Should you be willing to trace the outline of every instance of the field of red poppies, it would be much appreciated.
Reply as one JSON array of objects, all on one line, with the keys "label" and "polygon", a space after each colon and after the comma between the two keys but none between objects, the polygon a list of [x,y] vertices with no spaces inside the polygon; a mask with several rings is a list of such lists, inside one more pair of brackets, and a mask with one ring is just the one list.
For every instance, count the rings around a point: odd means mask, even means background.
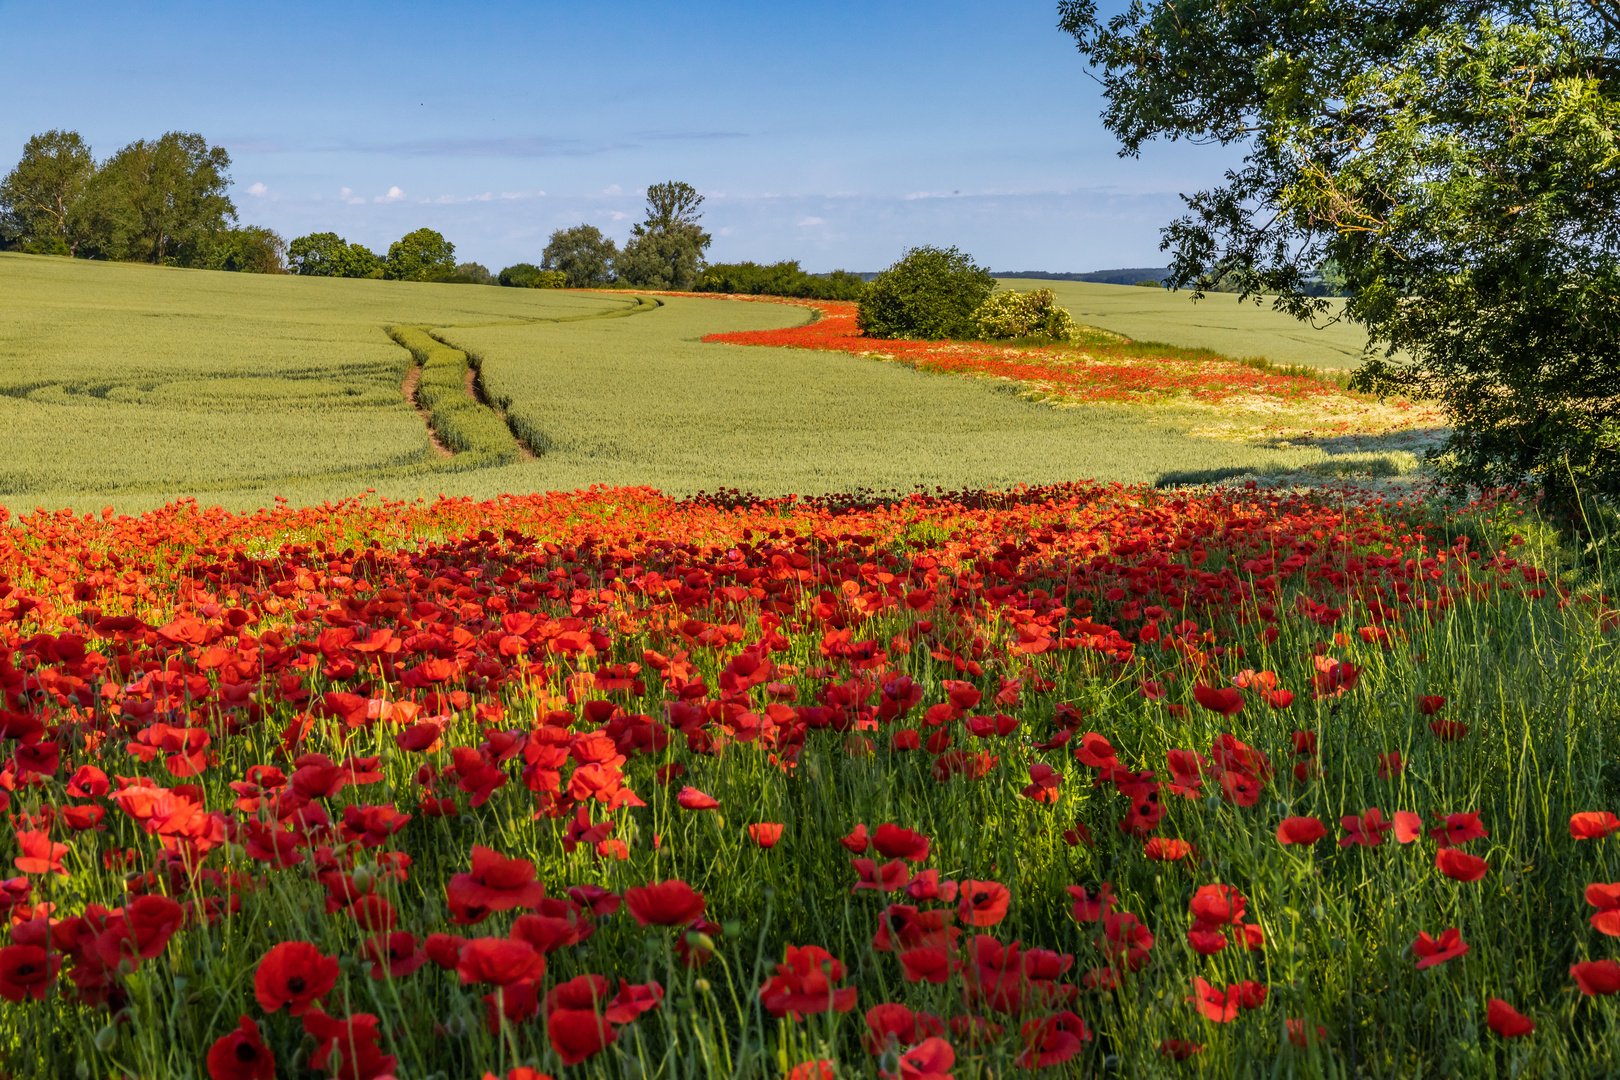
[{"label": "field of red poppies", "polygon": [[140,518],[60,512],[0,521],[0,710],[7,931],[0,957],[0,1070],[15,1077],[253,1078],[940,1077],[1079,1076],[1587,1076],[1620,1061],[1620,864],[1612,853],[1620,788],[1620,614],[1605,596],[1548,578],[1500,514],[1477,508],[1468,532],[1372,496],[1074,486],[881,502],[707,496],[678,502],[641,489],[403,504],[366,499],[238,516],[184,502]]}]

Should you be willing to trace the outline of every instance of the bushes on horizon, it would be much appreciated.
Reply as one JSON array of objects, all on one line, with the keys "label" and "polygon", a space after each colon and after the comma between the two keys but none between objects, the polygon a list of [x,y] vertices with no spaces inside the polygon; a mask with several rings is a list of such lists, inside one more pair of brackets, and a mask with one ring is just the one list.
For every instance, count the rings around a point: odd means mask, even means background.
[{"label": "bushes on horizon", "polygon": [[1007,291],[993,294],[976,309],[973,318],[980,338],[986,340],[1015,339],[1037,336],[1068,342],[1075,335],[1076,325],[1068,310],[1057,306],[1055,293],[1049,287],[1028,292]]},{"label": "bushes on horizon", "polygon": [[264,274],[288,274],[287,256],[288,245],[279,234],[269,228],[250,225],[227,229],[208,235],[195,243],[186,264],[194,268]]},{"label": "bushes on horizon", "polygon": [[796,259],[765,265],[747,261],[739,263],[711,265],[699,276],[693,286],[693,291],[751,295],[767,295],[810,299],[856,301],[864,295],[867,283],[857,274],[838,269],[826,275],[813,275],[803,271]]},{"label": "bushes on horizon", "polygon": [[869,284],[860,302],[857,326],[865,336],[882,338],[971,339],[978,335],[973,314],[996,288],[989,269],[975,265],[970,256],[954,248],[923,246],[909,249],[904,256]]},{"label": "bushes on horizon", "polygon": [[570,285],[568,275],[560,270],[548,270],[526,263],[519,263],[501,270],[497,284],[508,287],[531,288],[564,288]]}]

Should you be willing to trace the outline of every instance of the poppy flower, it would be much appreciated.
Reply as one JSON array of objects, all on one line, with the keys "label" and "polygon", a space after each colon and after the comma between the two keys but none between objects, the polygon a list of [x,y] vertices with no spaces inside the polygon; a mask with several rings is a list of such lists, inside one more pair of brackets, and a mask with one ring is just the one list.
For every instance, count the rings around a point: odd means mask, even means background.
[{"label": "poppy flower", "polygon": [[68,875],[61,860],[71,849],[69,845],[53,843],[46,832],[36,830],[20,831],[15,834],[23,854],[13,860],[14,866],[25,874],[38,874],[53,873],[63,876]]},{"label": "poppy flower", "polygon": [[0,948],[0,996],[11,1002],[19,1002],[30,996],[38,1001],[44,1001],[48,987],[55,978],[61,961],[61,955],[34,944],[12,944]]},{"label": "poppy flower", "polygon": [[1504,1000],[1494,997],[1489,1000],[1487,1010],[1487,1023],[1502,1038],[1518,1038],[1529,1034],[1535,1030],[1535,1024],[1516,1010]]},{"label": "poppy flower", "polygon": [[1588,903],[1599,909],[1589,920],[1592,926],[1600,932],[1609,936],[1620,936],[1620,883],[1609,884],[1593,883],[1586,888],[1584,896]]},{"label": "poppy flower", "polygon": [[1571,839],[1602,839],[1620,829],[1620,818],[1608,811],[1579,812],[1571,816],[1569,825]]},{"label": "poppy flower", "polygon": [[1306,1048],[1313,1043],[1323,1041],[1327,1036],[1327,1029],[1319,1025],[1314,1026],[1314,1035],[1310,1026],[1305,1020],[1290,1018],[1285,1020],[1285,1032],[1290,1043],[1297,1047]]},{"label": "poppy flower", "polygon": [[1270,708],[1274,710],[1281,710],[1289,708],[1294,700],[1293,692],[1283,688],[1268,690],[1261,690],[1260,695]]},{"label": "poppy flower", "polygon": [[1204,1045],[1189,1040],[1167,1039],[1162,1040],[1158,1048],[1160,1055],[1176,1061],[1185,1061],[1204,1050]]},{"label": "poppy flower", "polygon": [[1403,845],[1414,842],[1423,836],[1423,826],[1421,817],[1417,814],[1409,811],[1399,811],[1394,814],[1395,835],[1398,842]]},{"label": "poppy flower", "polygon": [[1010,901],[1010,892],[1004,885],[993,881],[978,881],[969,879],[962,882],[958,903],[958,915],[964,925],[983,927],[996,925],[1005,917]]},{"label": "poppy flower", "polygon": [[1217,926],[1240,922],[1246,909],[1246,899],[1235,887],[1217,883],[1199,887],[1189,902],[1189,912],[1201,923]]},{"label": "poppy flower", "polygon": [[677,797],[677,803],[684,809],[691,811],[710,810],[717,809],[720,803],[709,795],[691,786],[685,786]]},{"label": "poppy flower", "polygon": [[447,898],[453,922],[463,925],[480,922],[490,914],[520,907],[532,909],[544,898],[544,886],[537,881],[534,865],[527,860],[506,857],[489,848],[476,845],[471,850],[471,872],[452,875],[447,885]]},{"label": "poppy flower", "polygon": [[1144,854],[1148,859],[1156,861],[1178,861],[1192,855],[1194,850],[1193,845],[1188,841],[1176,838],[1150,837],[1144,845]]},{"label": "poppy flower", "polygon": [[1349,815],[1341,818],[1341,826],[1350,834],[1336,841],[1339,847],[1346,847],[1356,845],[1367,847],[1376,847],[1383,843],[1383,833],[1395,828],[1394,822],[1383,822],[1381,810],[1373,806],[1362,815]]},{"label": "poppy flower", "polygon": [[1063,1011],[1055,1015],[1026,1021],[1019,1030],[1026,1047],[1013,1063],[1020,1068],[1033,1069],[1066,1062],[1083,1049],[1084,1043],[1091,1041],[1092,1034],[1087,1024],[1073,1012]]},{"label": "poppy flower", "polygon": [[625,890],[624,901],[630,912],[640,925],[683,925],[698,919],[705,912],[705,900],[702,893],[694,890],[685,881],[674,879]]},{"label": "poppy flower", "polygon": [[897,958],[901,964],[903,977],[908,982],[926,981],[935,984],[942,984],[948,981],[950,974],[961,967],[961,962],[952,959],[943,947],[923,946],[898,953]]},{"label": "poppy flower", "polygon": [[858,855],[865,853],[868,848],[870,841],[864,824],[858,824],[852,832],[839,840],[840,844],[853,853]]},{"label": "poppy flower", "polygon": [[210,1047],[206,1059],[210,1080],[275,1080],[275,1056],[263,1043],[257,1026],[250,1017],[242,1015],[238,1029],[219,1039]]},{"label": "poppy flower", "polygon": [[787,1015],[799,1020],[803,1015],[833,1010],[845,1014],[856,1005],[858,988],[835,986],[845,978],[845,965],[819,946],[800,946],[787,945],[784,963],[776,965],[776,972],[761,989],[760,998],[765,1008],[778,1018]]},{"label": "poppy flower", "polygon": [[1190,946],[1201,955],[1214,955],[1224,950],[1227,945],[1227,939],[1222,931],[1215,929],[1211,929],[1202,924],[1195,924],[1187,933],[1187,939]]},{"label": "poppy flower", "polygon": [[1059,788],[1063,779],[1062,774],[1058,773],[1049,765],[1039,762],[1029,765],[1029,774],[1032,782],[1021,790],[1021,796],[1036,802],[1056,803],[1060,796]]},{"label": "poppy flower", "polygon": [[1276,836],[1279,843],[1285,845],[1303,844],[1311,845],[1327,835],[1327,830],[1321,821],[1314,817],[1304,817],[1296,816],[1284,819],[1279,825],[1276,831]]},{"label": "poppy flower", "polygon": [[896,859],[877,867],[872,859],[857,858],[849,861],[860,877],[850,891],[875,890],[883,892],[892,892],[904,888],[911,880],[910,870],[903,861]]},{"label": "poppy flower", "polygon": [[316,1048],[310,1059],[310,1065],[318,1070],[325,1069],[335,1053],[340,1056],[341,1066],[330,1071],[348,1080],[372,1080],[394,1071],[396,1059],[393,1055],[383,1055],[377,1044],[378,1017],[370,1014],[355,1014],[342,1022],[315,1010],[305,1015],[303,1023],[306,1032],[316,1040]]},{"label": "poppy flower", "polygon": [[565,1065],[577,1064],[595,1055],[617,1040],[618,1033],[604,1016],[592,1009],[559,1008],[550,1013],[547,1023],[548,1036],[553,1049]]},{"label": "poppy flower", "polygon": [[314,945],[303,942],[284,942],[272,947],[260,961],[254,979],[255,996],[261,1008],[268,1012],[276,1012],[284,1005],[289,1005],[291,1016],[303,1016],[312,1004],[335,986],[339,970],[338,960],[334,957],[325,957]]},{"label": "poppy flower", "polygon": [[1417,700],[1417,708],[1419,713],[1426,716],[1435,715],[1447,702],[1447,698],[1440,696],[1420,696]]},{"label": "poppy flower", "polygon": [[1430,830],[1430,836],[1437,841],[1438,846],[1444,848],[1466,843],[1474,839],[1485,838],[1490,834],[1479,824],[1479,813],[1453,813],[1446,817],[1443,824]]},{"label": "poppy flower", "polygon": [[1229,1023],[1237,1018],[1240,1008],[1240,996],[1233,987],[1225,990],[1218,990],[1201,977],[1195,976],[1192,981],[1194,993],[1191,999],[1200,1013],[1208,1019],[1216,1023]]},{"label": "poppy flower", "polygon": [[1243,699],[1240,691],[1231,687],[1218,688],[1199,683],[1194,685],[1194,697],[1198,704],[1211,711],[1227,717],[1235,715],[1243,710]]},{"label": "poppy flower", "polygon": [[943,1032],[945,1026],[938,1018],[926,1013],[918,1014],[905,1005],[896,1003],[883,1003],[868,1009],[865,1017],[867,1032],[862,1042],[870,1054],[879,1054],[896,1045],[911,1046],[920,1042],[922,1037]]},{"label": "poppy flower", "polygon": [[423,942],[423,951],[427,958],[437,966],[449,970],[455,970],[459,964],[460,951],[467,944],[467,939],[459,935],[435,933],[428,936]]},{"label": "poppy flower", "polygon": [[412,933],[402,931],[377,935],[364,943],[365,952],[375,963],[370,977],[377,979],[390,977],[399,978],[410,974],[425,964],[429,959],[426,953],[418,947],[418,941]]},{"label": "poppy flower", "polygon": [[953,1080],[948,1070],[955,1064],[955,1051],[947,1041],[937,1036],[930,1036],[898,1057],[898,1073],[881,1073],[887,1080]]},{"label": "poppy flower", "polygon": [[458,959],[457,970],[462,984],[487,983],[504,986],[523,981],[537,981],[543,977],[546,969],[545,957],[529,941],[506,938],[478,938],[468,942],[463,948]]},{"label": "poppy flower", "polygon": [[832,1062],[824,1059],[818,1059],[800,1063],[789,1070],[783,1080],[835,1080],[835,1071]]},{"label": "poppy flower", "polygon": [[1459,930],[1450,927],[1437,938],[1432,938],[1427,932],[1420,932],[1412,947],[1413,951],[1419,958],[1416,964],[1417,970],[1423,970],[1466,954],[1470,947],[1462,941]]},{"label": "poppy flower", "polygon": [[1377,755],[1377,779],[1388,780],[1403,773],[1405,765],[1402,754],[1398,752],[1390,752]]},{"label": "poppy flower", "polygon": [[885,824],[878,827],[872,838],[872,843],[883,856],[890,859],[900,858],[915,862],[927,861],[930,848],[930,839],[916,832],[891,824]]},{"label": "poppy flower", "polygon": [[1111,883],[1105,881],[1095,888],[1088,886],[1068,886],[1067,891],[1075,902],[1071,910],[1072,915],[1078,922],[1093,922],[1101,920],[1108,913],[1110,905],[1114,902]]},{"label": "poppy flower", "polygon": [[780,839],[785,828],[784,824],[766,823],[756,823],[747,826],[747,831],[750,838],[756,845],[763,849],[772,848]]},{"label": "poppy flower", "polygon": [[662,986],[656,980],[643,984],[631,984],[621,977],[619,993],[608,1003],[604,1016],[612,1023],[631,1023],[643,1013],[660,1007],[664,994]]},{"label": "poppy flower", "polygon": [[1607,996],[1620,992],[1620,963],[1610,959],[1577,963],[1571,966],[1569,970],[1583,994],[1590,996]]},{"label": "poppy flower", "polygon": [[123,960],[151,959],[163,952],[172,936],[182,925],[185,915],[183,907],[177,902],[167,897],[156,895],[144,895],[130,902],[116,918],[109,918],[95,942],[96,953],[107,966],[115,967]]},{"label": "poppy flower", "polygon": [[1437,853],[1435,865],[1444,875],[1457,881],[1472,882],[1481,880],[1486,874],[1489,868],[1486,860],[1460,851],[1454,847],[1441,848]]},{"label": "poppy flower", "polygon": [[1429,726],[1432,733],[1443,742],[1457,741],[1466,736],[1469,730],[1469,724],[1447,720],[1432,721]]}]

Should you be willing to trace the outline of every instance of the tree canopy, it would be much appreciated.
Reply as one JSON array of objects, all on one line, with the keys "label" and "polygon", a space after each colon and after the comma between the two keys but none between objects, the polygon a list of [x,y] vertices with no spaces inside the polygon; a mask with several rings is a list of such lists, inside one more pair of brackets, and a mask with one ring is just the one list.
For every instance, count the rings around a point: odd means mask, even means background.
[{"label": "tree canopy", "polygon": [[385,274],[389,279],[409,281],[429,281],[441,275],[453,274],[456,269],[453,244],[436,231],[426,228],[419,228],[390,245],[385,264]]},{"label": "tree canopy", "polygon": [[288,264],[294,272],[303,275],[360,278],[382,275],[382,264],[376,255],[362,245],[349,242],[332,232],[319,232],[296,238],[287,247]]},{"label": "tree canopy", "polygon": [[1343,315],[1367,326],[1370,352],[1356,385],[1385,394],[1418,394],[1439,399],[1456,425],[1437,462],[1456,484],[1509,485],[1533,481],[1555,509],[1575,506],[1577,493],[1620,499],[1620,2],[1514,3],[1325,0],[1304,6],[1289,0],[1140,0],[1104,23],[1093,0],[1061,0],[1060,22],[1102,77],[1107,104],[1103,119],[1129,156],[1154,137],[1242,146],[1246,155],[1217,188],[1184,196],[1188,212],[1164,230],[1162,245],[1173,253],[1171,285],[1201,289],[1223,279],[1301,318],[1328,318],[1332,308],[1308,287],[1329,266],[1348,297]]},{"label": "tree canopy", "polygon": [[228,195],[230,157],[222,147],[210,146],[200,134],[171,132],[156,140],[137,140],[118,151],[98,169],[87,191],[90,244],[104,257],[156,263],[184,261],[191,248],[229,227],[238,214]]},{"label": "tree canopy", "polygon": [[683,290],[691,288],[703,270],[703,254],[713,240],[698,223],[703,196],[686,182],[671,181],[650,186],[646,191],[647,206],[645,219],[633,227],[631,236],[614,264],[618,277],[631,285],[649,288]]},{"label": "tree canopy", "polygon": [[554,230],[542,254],[542,266],[544,270],[559,271],[566,275],[567,285],[573,288],[586,288],[606,284],[612,280],[614,263],[619,254],[613,239],[605,238],[597,227],[587,224],[582,224],[574,228]]},{"label": "tree canopy", "polygon": [[30,138],[16,167],[0,183],[0,212],[9,218],[13,233],[38,252],[71,254],[81,238],[76,228],[78,212],[85,191],[96,171],[92,152],[77,132],[53,130]]}]

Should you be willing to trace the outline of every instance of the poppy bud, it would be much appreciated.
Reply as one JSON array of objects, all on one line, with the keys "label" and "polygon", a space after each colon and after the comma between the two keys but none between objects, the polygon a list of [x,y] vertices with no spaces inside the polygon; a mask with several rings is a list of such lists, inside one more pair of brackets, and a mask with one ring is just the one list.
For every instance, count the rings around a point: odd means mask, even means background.
[{"label": "poppy bud", "polygon": [[78,1080],[90,1080],[91,1072],[88,1063],[81,1059],[76,1066],[75,1075]]},{"label": "poppy bud", "polygon": [[446,1026],[447,1032],[454,1038],[461,1038],[467,1031],[467,1023],[462,1015],[458,1014],[451,1017]]},{"label": "poppy bud", "polygon": [[371,893],[375,884],[375,876],[373,870],[368,866],[363,864],[356,868],[352,876],[352,880],[355,888],[362,895]]},{"label": "poppy bud", "polygon": [[694,981],[694,987],[699,993],[708,994],[711,990],[711,985],[706,979],[700,978]]},{"label": "poppy bud", "polygon": [[722,929],[725,936],[730,937],[737,937],[741,932],[741,924],[739,920],[730,920],[722,924]]},{"label": "poppy bud", "polygon": [[116,1044],[117,1032],[115,1025],[109,1023],[101,1028],[94,1037],[94,1043],[97,1050],[103,1053],[110,1053]]},{"label": "poppy bud", "polygon": [[709,935],[700,931],[689,931],[685,938],[687,945],[696,948],[700,948],[710,952],[716,951],[716,944]]}]

